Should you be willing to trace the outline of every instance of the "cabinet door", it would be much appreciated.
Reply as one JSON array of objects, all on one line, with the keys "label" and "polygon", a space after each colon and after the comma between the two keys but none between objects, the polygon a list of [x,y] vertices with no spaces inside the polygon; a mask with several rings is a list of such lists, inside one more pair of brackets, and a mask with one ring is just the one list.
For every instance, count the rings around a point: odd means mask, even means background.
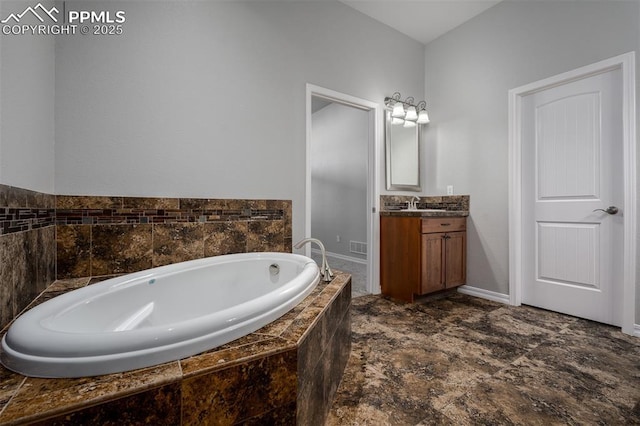
[{"label": "cabinet door", "polygon": [[451,233],[447,233],[445,239],[445,257],[444,255],[445,283],[447,288],[453,287],[465,284],[466,280],[466,232],[453,232]]},{"label": "cabinet door", "polygon": [[445,249],[445,244],[444,233],[431,233],[427,234],[422,234],[421,267],[421,294],[425,294],[436,291],[441,290],[445,287],[444,263]]}]

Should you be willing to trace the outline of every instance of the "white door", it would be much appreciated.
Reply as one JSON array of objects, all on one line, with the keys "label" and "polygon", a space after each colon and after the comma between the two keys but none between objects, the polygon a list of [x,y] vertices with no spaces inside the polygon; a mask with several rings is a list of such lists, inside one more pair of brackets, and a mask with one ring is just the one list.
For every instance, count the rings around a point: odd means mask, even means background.
[{"label": "white door", "polygon": [[621,69],[615,69],[524,96],[522,104],[522,178],[523,261],[522,303],[601,322],[621,326],[623,280],[623,248],[624,226],[622,214],[624,209]]}]

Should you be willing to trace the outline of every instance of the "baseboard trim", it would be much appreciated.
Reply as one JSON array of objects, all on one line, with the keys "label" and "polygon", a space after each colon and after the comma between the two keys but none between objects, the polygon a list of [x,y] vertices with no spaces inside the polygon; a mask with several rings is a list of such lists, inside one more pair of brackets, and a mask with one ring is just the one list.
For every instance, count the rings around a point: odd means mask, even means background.
[{"label": "baseboard trim", "polygon": [[[330,252],[326,252],[326,256],[357,263],[366,265],[367,264],[367,260],[353,257],[341,254]],[[315,254],[321,255],[321,251],[319,249],[313,248],[310,250]]]},{"label": "baseboard trim", "polygon": [[638,337],[640,337],[640,324],[634,324],[633,332],[633,336]]},{"label": "baseboard trim", "polygon": [[457,288],[458,292],[469,295],[486,299],[506,304],[510,304],[509,295],[496,292],[480,288],[474,287],[467,285],[465,285]]}]

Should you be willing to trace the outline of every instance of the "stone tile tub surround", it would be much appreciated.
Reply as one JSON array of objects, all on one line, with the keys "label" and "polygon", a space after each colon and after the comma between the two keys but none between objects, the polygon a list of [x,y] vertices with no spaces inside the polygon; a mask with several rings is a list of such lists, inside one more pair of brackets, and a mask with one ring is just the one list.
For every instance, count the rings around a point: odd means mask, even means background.
[{"label": "stone tile tub surround", "polygon": [[26,307],[49,285],[55,280],[55,255],[56,251],[55,232],[55,196],[5,185],[0,185],[0,329],[6,325]]},{"label": "stone tile tub surround", "polygon": [[292,252],[291,201],[273,200],[257,200],[170,198],[56,196],[56,206],[58,279],[128,273],[183,261],[224,254],[265,251]]},{"label": "stone tile tub surround", "polygon": [[[421,199],[417,203],[417,208],[422,209],[443,209],[449,211],[457,211],[468,212],[470,208],[470,195],[434,196],[425,196],[415,195]],[[380,195],[380,205],[382,211],[389,210],[393,210],[406,209],[407,203],[413,199],[414,195]]]},{"label": "stone tile tub surround", "polygon": [[67,278],[127,273],[182,261],[223,254],[262,251],[292,252],[292,203],[288,200],[262,200],[71,196],[57,196],[0,184],[0,328],[4,327],[57,278]]},{"label": "stone tile tub surround", "polygon": [[[213,350],[185,359],[139,370],[102,376],[73,379],[41,379],[24,377],[0,367],[0,425],[43,424],[177,424],[190,425],[213,424],[323,424],[340,381],[351,351],[351,276],[336,271],[336,276],[331,283],[320,282],[312,293],[287,314],[256,332]],[[87,285],[91,280],[84,278],[57,281],[35,301],[34,305],[69,290]]]}]

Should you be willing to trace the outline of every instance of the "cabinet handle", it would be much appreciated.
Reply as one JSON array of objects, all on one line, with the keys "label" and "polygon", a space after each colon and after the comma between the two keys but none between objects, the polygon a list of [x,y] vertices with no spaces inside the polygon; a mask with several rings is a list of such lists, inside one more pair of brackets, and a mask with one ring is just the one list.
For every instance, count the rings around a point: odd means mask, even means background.
[{"label": "cabinet handle", "polygon": [[439,225],[444,226],[449,226],[452,224],[448,223],[442,223]]}]

